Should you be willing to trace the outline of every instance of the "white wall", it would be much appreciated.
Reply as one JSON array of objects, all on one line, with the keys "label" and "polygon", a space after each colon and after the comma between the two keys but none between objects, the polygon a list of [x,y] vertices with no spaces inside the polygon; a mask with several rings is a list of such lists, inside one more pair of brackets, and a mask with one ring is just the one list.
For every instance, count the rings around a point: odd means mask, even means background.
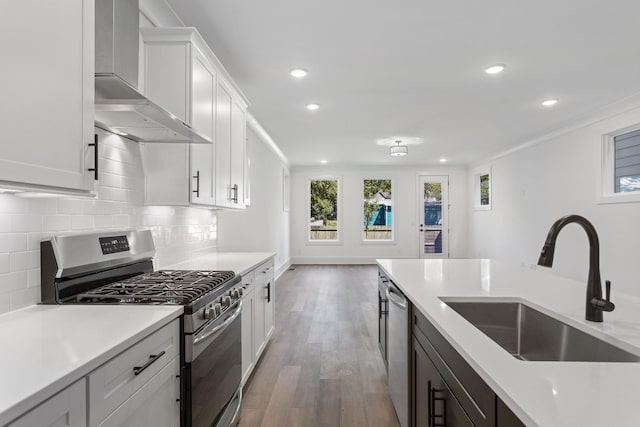
[{"label": "white wall", "polygon": [[[343,168],[320,167],[318,168],[295,168],[292,173],[291,214],[292,260],[293,264],[316,263],[372,263],[377,258],[399,258],[418,257],[420,248],[418,229],[418,212],[423,202],[417,198],[417,174],[436,175],[449,175],[450,187],[450,254],[452,258],[467,257],[467,221],[468,203],[466,170],[453,168],[397,168],[389,167]],[[307,204],[307,178],[323,175],[340,176],[342,180],[342,216],[341,220],[342,240],[340,244],[323,244],[309,243],[307,239],[309,212]],[[362,205],[363,201],[362,188],[362,179],[389,178],[393,180],[394,189],[393,198],[393,214],[395,243],[362,243]]]},{"label": "white wall", "polygon": [[290,262],[289,233],[289,212],[284,212],[282,200],[283,196],[283,187],[282,182],[283,170],[288,167],[273,151],[270,147],[255,134],[252,129],[247,128],[247,150],[250,161],[250,175],[251,205],[243,211],[222,210],[218,212],[218,250],[228,252],[246,251],[251,252],[276,252],[275,262],[277,274],[287,268]]},{"label": "white wall", "polygon": [[[602,278],[612,280],[612,300],[617,290],[640,295],[640,203],[612,204],[598,204],[598,186],[600,171],[602,135],[640,122],[640,106],[582,127],[498,159],[484,163],[492,167],[492,211],[470,211],[469,221],[470,235],[469,256],[510,260],[528,267],[535,264],[549,228],[555,220],[566,214],[581,214],[594,224],[599,234]],[[586,235],[578,225],[569,225],[560,233],[552,273],[586,282],[588,267],[588,245]]]}]

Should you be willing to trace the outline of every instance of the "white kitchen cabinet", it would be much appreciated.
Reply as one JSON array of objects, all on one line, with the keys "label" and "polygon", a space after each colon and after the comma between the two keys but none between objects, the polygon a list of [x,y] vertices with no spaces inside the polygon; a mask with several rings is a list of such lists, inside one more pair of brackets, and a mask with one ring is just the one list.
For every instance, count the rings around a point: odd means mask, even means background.
[{"label": "white kitchen cabinet", "polygon": [[242,301],[241,337],[242,341],[242,384],[245,384],[254,366],[254,353],[253,320],[255,315],[254,292],[254,274],[252,270],[252,273],[242,276],[242,283],[244,290]]},{"label": "white kitchen cabinet", "polygon": [[260,319],[262,324],[260,333],[264,338],[261,348],[256,349],[258,355],[261,354],[274,331],[275,319],[275,303],[274,268],[273,260],[272,259],[259,266],[255,271],[256,305],[261,305],[262,316]]},{"label": "white kitchen cabinet", "polygon": [[86,195],[93,189],[94,173],[87,169],[94,168],[94,140],[94,0],[69,0],[62,2],[44,2],[36,0],[20,0],[2,8],[0,15],[0,50],[2,54],[2,78],[0,82],[0,122],[3,133],[0,151],[0,186],[24,185]]},{"label": "white kitchen cabinet", "polygon": [[178,427],[180,423],[180,380],[179,376],[180,366],[180,359],[177,355],[155,375],[103,421],[98,427],[134,427],[143,426],[166,427]]},{"label": "white kitchen cabinet", "polygon": [[[141,30],[144,46],[144,93],[150,99],[174,114],[201,134],[213,140],[214,134],[214,100],[216,80],[216,72],[202,52],[206,46],[194,29],[184,28],[153,28]],[[152,205],[183,205],[196,204],[210,206],[214,205],[214,151],[213,144],[192,144],[188,145],[174,144],[145,144],[143,155],[146,182],[145,203]]]},{"label": "white kitchen cabinet", "polygon": [[86,387],[85,379],[82,378],[46,401],[11,423],[6,427],[82,427],[87,425],[86,407]]},{"label": "white kitchen cabinet", "polygon": [[[176,394],[168,380],[167,366],[174,379],[180,375],[179,362],[174,364],[174,359],[179,356],[180,342],[180,329],[179,318],[170,323],[112,359],[88,375],[89,417],[89,426],[97,426],[108,420],[107,425],[120,425],[113,420],[138,420],[142,417],[151,417],[152,414],[144,415],[144,408],[165,407],[165,415],[179,414],[179,408],[175,405]],[[156,424],[133,424],[128,425],[158,425]],[[174,425],[163,421],[162,425]],[[121,413],[112,416],[116,411]]]}]

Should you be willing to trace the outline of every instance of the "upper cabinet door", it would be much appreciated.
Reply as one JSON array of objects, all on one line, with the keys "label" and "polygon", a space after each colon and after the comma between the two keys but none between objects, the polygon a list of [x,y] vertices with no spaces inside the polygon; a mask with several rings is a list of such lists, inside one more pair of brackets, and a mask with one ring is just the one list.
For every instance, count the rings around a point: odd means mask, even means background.
[{"label": "upper cabinet door", "polygon": [[231,118],[232,122],[231,135],[231,191],[232,203],[234,207],[244,208],[245,198],[245,192],[244,188],[245,182],[246,152],[246,121],[244,109],[235,100],[232,104]]},{"label": "upper cabinet door", "polygon": [[0,15],[0,51],[2,55],[2,78],[0,82],[0,122],[2,129],[2,141],[0,145],[0,181],[55,187],[76,192],[87,192],[93,188],[93,173],[86,169],[94,167],[92,142],[94,138],[94,0],[72,0],[58,1],[20,0],[2,8]]},{"label": "upper cabinet door", "polygon": [[215,153],[216,189],[215,193],[216,205],[224,207],[233,207],[232,196],[231,171],[232,115],[232,96],[229,90],[223,82],[219,81],[217,85],[216,97],[215,130],[216,135],[215,144]]},{"label": "upper cabinet door", "polygon": [[[214,127],[214,109],[215,75],[206,62],[196,49],[193,48],[192,61],[192,91],[191,96],[192,126],[200,131],[206,136],[213,139]],[[190,168],[192,177],[191,196],[191,203],[210,205],[214,205],[214,197],[213,144],[190,144]]]}]

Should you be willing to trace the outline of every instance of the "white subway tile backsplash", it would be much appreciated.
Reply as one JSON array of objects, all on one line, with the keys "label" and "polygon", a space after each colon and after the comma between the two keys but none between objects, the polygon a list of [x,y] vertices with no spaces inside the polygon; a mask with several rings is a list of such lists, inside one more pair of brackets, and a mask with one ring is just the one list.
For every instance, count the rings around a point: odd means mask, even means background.
[{"label": "white subway tile backsplash", "polygon": [[7,273],[11,272],[10,271],[10,254],[0,254],[0,274]]},{"label": "white subway tile backsplash", "polygon": [[58,199],[23,199],[10,194],[0,194],[0,313],[5,312],[40,302],[40,242],[49,239],[55,234],[80,233],[114,229],[141,228],[151,229],[158,252],[156,256],[160,265],[182,261],[191,254],[204,249],[215,251],[216,211],[180,207],[144,206],[144,178],[139,144],[98,130],[102,139],[100,180],[96,184],[97,199],[62,198]]},{"label": "white subway tile backsplash", "polygon": [[12,214],[11,217],[11,232],[35,232],[42,231],[43,225],[43,219],[42,215],[36,214]]},{"label": "white subway tile backsplash", "polygon": [[71,229],[71,215],[44,215],[43,230],[46,231],[62,231]]},{"label": "white subway tile backsplash", "polygon": [[0,253],[19,252],[27,250],[27,233],[21,233],[19,234],[0,234]]},{"label": "white subway tile backsplash", "polygon": [[10,271],[15,272],[38,268],[40,263],[39,252],[35,251],[30,252],[16,252],[10,254]]}]

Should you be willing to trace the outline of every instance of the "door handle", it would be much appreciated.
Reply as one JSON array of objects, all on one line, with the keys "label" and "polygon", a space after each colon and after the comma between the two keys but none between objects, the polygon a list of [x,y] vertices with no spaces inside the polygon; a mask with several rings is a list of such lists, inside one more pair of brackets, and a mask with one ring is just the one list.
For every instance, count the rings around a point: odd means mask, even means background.
[{"label": "door handle", "polygon": [[196,189],[191,191],[194,193],[196,193],[196,197],[199,198],[200,186],[200,172],[199,170],[195,173],[197,174],[192,177],[195,179],[196,179]]},{"label": "door handle", "polygon": [[270,302],[271,298],[271,282],[269,282],[265,288],[267,289],[267,295],[266,299],[268,303]]},{"label": "door handle", "polygon": [[[430,380],[428,385],[429,403],[429,410],[430,408],[429,416],[430,426],[435,427],[447,427],[447,420],[446,413],[447,415],[446,404],[447,400],[445,396],[439,397],[436,395],[439,393],[444,393],[444,390],[439,390],[431,387]],[[436,412],[436,402],[442,402],[442,412],[438,414]]]},{"label": "door handle", "polygon": [[98,147],[98,135],[94,133],[94,143],[87,144],[89,145],[87,146],[94,147],[94,166],[93,168],[89,168],[88,171],[94,172],[94,180],[97,181],[99,172],[98,171],[99,158]]}]

